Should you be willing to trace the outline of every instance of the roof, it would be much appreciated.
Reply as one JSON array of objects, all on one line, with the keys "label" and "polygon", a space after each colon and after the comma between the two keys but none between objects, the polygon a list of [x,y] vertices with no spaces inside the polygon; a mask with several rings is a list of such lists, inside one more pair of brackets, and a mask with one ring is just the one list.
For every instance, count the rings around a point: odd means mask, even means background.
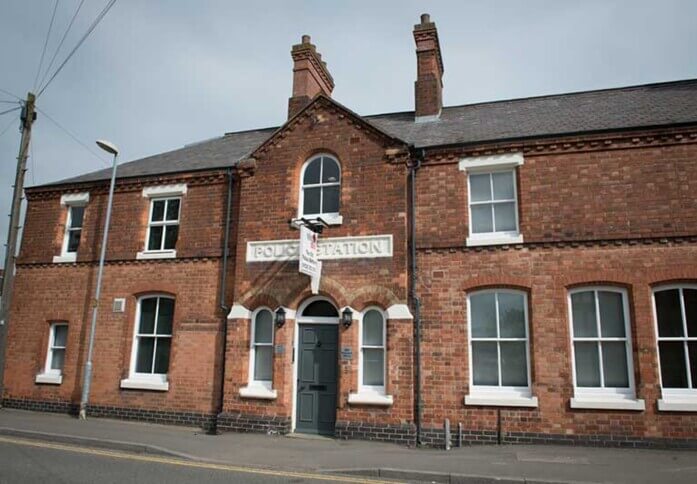
[{"label": "roof", "polygon": [[[365,120],[381,130],[418,148],[447,145],[479,143],[565,134],[680,125],[697,123],[697,79],[672,82],[481,103],[443,108],[440,119],[429,122],[414,122],[414,111],[364,116]],[[119,178],[162,174],[229,167],[245,157],[275,133],[278,127],[225,134],[224,136],[120,165],[118,171]],[[67,184],[104,180],[110,177],[110,168],[55,182],[48,185]]]}]

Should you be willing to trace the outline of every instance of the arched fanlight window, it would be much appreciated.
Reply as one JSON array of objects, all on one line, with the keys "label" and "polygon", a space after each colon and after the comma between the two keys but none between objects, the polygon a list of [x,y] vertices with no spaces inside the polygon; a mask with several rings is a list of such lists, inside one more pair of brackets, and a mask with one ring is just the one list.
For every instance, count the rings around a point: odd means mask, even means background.
[{"label": "arched fanlight window", "polygon": [[302,316],[311,317],[338,317],[339,315],[337,309],[329,301],[323,300],[318,300],[310,303],[302,312]]},{"label": "arched fanlight window", "polygon": [[328,155],[318,155],[306,162],[301,174],[300,215],[304,217],[329,216],[335,216],[339,215],[341,180],[341,172],[339,164],[334,158]]}]

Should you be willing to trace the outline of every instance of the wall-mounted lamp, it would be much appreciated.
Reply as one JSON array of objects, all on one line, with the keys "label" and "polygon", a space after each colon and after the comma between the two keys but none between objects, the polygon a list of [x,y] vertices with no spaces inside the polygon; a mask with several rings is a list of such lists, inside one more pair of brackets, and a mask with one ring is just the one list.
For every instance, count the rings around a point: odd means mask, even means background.
[{"label": "wall-mounted lamp", "polygon": [[286,320],[286,312],[283,307],[280,307],[276,310],[275,315],[275,323],[277,328],[280,328],[285,324]]},{"label": "wall-mounted lamp", "polygon": [[353,314],[352,310],[348,307],[346,307],[342,312],[342,316],[341,320],[344,327],[347,328],[351,326],[353,319]]}]

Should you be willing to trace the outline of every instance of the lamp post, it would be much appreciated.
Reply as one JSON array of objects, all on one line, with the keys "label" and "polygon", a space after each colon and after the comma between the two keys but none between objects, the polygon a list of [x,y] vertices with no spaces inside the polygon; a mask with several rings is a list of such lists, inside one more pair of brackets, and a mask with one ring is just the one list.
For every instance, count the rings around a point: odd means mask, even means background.
[{"label": "lamp post", "polygon": [[86,410],[89,398],[92,375],[92,359],[99,300],[100,298],[102,279],[107,244],[116,174],[118,151],[116,146],[109,142],[104,140],[97,140],[96,143],[101,149],[113,155],[113,161],[111,178],[106,215],[104,226],[96,289],[94,300],[92,302],[92,317],[89,335],[88,352],[83,375],[83,381],[81,398],[79,416],[80,419],[86,419]]}]

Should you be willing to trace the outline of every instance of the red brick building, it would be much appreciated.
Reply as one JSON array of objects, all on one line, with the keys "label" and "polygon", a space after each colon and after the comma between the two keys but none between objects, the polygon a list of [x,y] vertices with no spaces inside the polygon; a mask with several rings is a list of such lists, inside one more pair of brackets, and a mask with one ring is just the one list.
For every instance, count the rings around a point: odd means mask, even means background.
[{"label": "red brick building", "polygon": [[[330,98],[335,82],[308,36],[292,48],[293,88],[287,120],[281,127],[239,132],[119,166],[97,330],[89,414],[244,431],[305,432],[441,446],[445,420],[465,442],[557,442],[631,446],[697,446],[697,84],[695,80],[449,107],[442,107],[444,62],[435,25],[425,15],[414,29],[417,63],[414,111],[362,117]],[[105,170],[27,190],[28,207],[11,311],[3,401],[4,406],[68,412],[78,404],[110,172]],[[318,240],[322,275],[315,295],[308,276],[298,272],[299,225],[319,218],[327,225]]]}]

